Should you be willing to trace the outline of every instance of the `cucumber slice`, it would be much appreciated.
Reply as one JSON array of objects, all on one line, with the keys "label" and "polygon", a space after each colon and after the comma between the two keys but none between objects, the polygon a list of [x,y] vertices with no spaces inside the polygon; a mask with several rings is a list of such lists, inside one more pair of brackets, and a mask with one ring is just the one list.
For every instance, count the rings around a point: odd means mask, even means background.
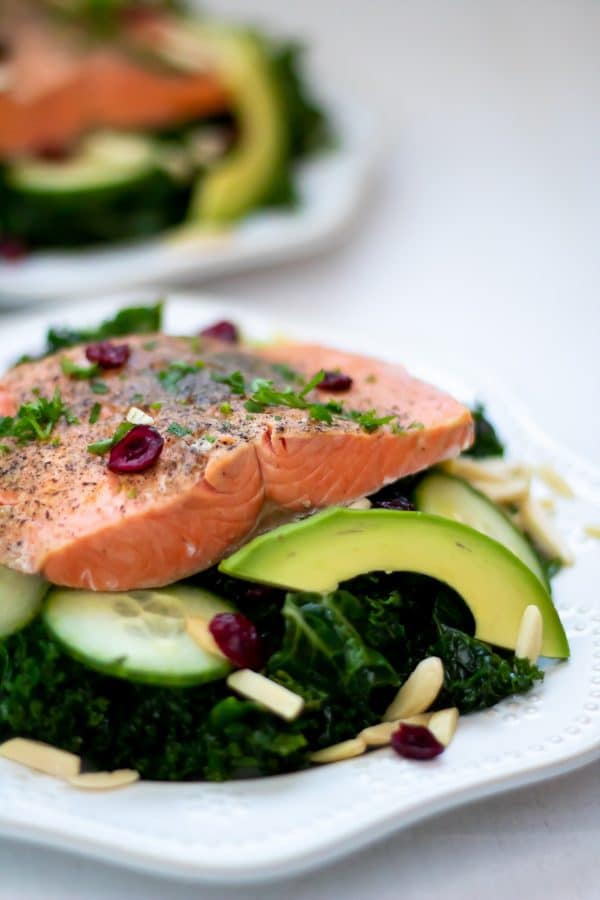
[{"label": "cucumber slice", "polygon": [[9,168],[8,179],[10,184],[26,192],[57,194],[85,191],[126,185],[146,174],[155,167],[154,148],[152,142],[139,136],[106,132],[98,132],[83,139],[74,155],[58,161],[30,160],[15,163]]},{"label": "cucumber slice", "polygon": [[524,536],[495,504],[465,481],[459,478],[438,472],[426,476],[415,489],[416,508],[424,512],[450,519],[469,526],[502,544],[523,562],[538,578],[547,589],[548,583],[537,555]]},{"label": "cucumber slice", "polygon": [[198,684],[225,677],[233,668],[226,660],[201,649],[186,632],[185,621],[187,616],[198,616],[208,621],[218,613],[231,611],[232,607],[220,598],[200,588],[178,585],[163,589],[110,593],[92,592],[59,588],[51,589],[41,615],[49,631],[70,655],[92,668],[109,675],[135,682],[178,687]]},{"label": "cucumber slice", "polygon": [[146,237],[182,221],[185,217],[191,193],[191,175],[181,178],[172,176],[165,165],[164,149],[153,139],[137,135],[99,132],[82,139],[74,153],[64,160],[51,161],[24,159],[0,168],[0,232],[22,239],[30,248],[68,247]]},{"label": "cucumber slice", "polygon": [[19,573],[4,566],[0,566],[0,639],[4,638],[26,626],[37,615],[49,586],[45,581],[37,576]]}]

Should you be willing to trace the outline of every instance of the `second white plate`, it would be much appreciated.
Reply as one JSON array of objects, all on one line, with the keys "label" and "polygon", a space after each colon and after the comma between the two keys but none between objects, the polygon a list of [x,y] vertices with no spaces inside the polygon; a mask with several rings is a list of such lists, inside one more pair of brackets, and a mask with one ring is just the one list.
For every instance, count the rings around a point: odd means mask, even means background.
[{"label": "second white plate", "polygon": [[336,240],[358,211],[377,155],[378,145],[377,130],[373,116],[366,110],[334,99],[327,106],[336,136],[336,147],[309,160],[298,169],[298,185],[301,201],[297,209],[287,211],[267,210],[259,212],[227,231],[186,237],[166,234],[155,239],[125,246],[69,251],[37,253],[16,262],[0,262],[0,307],[73,295],[86,295],[141,285],[163,284],[192,276],[195,282],[227,272],[280,262],[324,249]]}]

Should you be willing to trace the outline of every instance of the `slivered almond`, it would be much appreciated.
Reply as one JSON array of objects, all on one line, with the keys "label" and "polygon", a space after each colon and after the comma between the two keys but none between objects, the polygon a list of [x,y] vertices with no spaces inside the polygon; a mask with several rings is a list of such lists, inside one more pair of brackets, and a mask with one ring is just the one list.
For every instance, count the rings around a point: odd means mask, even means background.
[{"label": "slivered almond", "polygon": [[372,504],[370,500],[365,497],[356,500],[349,504],[347,508],[353,510],[367,510],[371,508]]},{"label": "slivered almond", "polygon": [[186,619],[186,631],[195,643],[205,652],[223,659],[227,658],[222,652],[215,641],[209,629],[209,625],[204,618],[196,616],[191,616]]},{"label": "slivered almond", "polygon": [[502,482],[509,481],[516,477],[523,477],[529,474],[528,468],[522,464],[508,462],[502,459],[492,459],[478,460],[465,457],[460,457],[440,463],[440,469],[469,481]]},{"label": "slivered almond", "polygon": [[528,497],[530,489],[530,480],[529,476],[516,476],[508,480],[495,482],[471,479],[471,485],[485,495],[494,502],[502,504],[520,504]]},{"label": "slivered almond", "polygon": [[428,657],[420,662],[399,690],[396,696],[382,717],[384,722],[388,722],[409,717],[426,712],[437,696],[443,684],[444,674],[442,661],[437,657]]},{"label": "slivered almond", "polygon": [[300,696],[281,685],[250,669],[241,669],[228,676],[227,683],[230,688],[248,699],[253,700],[260,703],[272,712],[288,721],[292,721],[298,717],[304,708],[304,699]]},{"label": "slivered almond", "polygon": [[593,538],[600,540],[600,525],[589,524],[584,527],[585,534]]},{"label": "slivered almond", "polygon": [[459,712],[456,707],[451,707],[434,712],[431,716],[427,726],[429,730],[439,742],[445,746],[448,746],[454,736],[458,722]]},{"label": "slivered almond", "polygon": [[520,624],[515,647],[515,656],[521,658],[528,659],[532,664],[536,663],[541,651],[543,636],[543,622],[541,614],[537,606],[533,605],[528,605],[523,613]]},{"label": "slivered almond", "polygon": [[522,527],[530,536],[544,554],[551,558],[558,558],[566,565],[572,565],[574,561],[572,553],[561,536],[557,531],[548,516],[538,502],[529,496],[522,505],[520,512],[520,519]]},{"label": "slivered almond", "polygon": [[568,498],[573,498],[575,495],[573,490],[565,478],[550,465],[541,465],[536,467],[535,474],[549,487],[558,495]]},{"label": "slivered almond", "polygon": [[137,425],[153,425],[155,421],[153,417],[149,415],[142,410],[135,406],[133,406],[127,411],[126,419],[130,424]]},{"label": "slivered almond", "polygon": [[359,736],[336,744],[310,754],[309,758],[312,762],[322,764],[336,762],[362,755],[365,752],[367,745]]},{"label": "slivered almond", "polygon": [[79,756],[59,749],[45,743],[17,737],[9,740],[0,745],[0,756],[23,765],[31,769],[66,780],[78,774],[80,770],[81,761]]},{"label": "slivered almond", "polygon": [[85,790],[102,791],[118,789],[130,785],[139,780],[139,772],[129,769],[122,769],[109,772],[93,772],[81,773],[68,778],[68,782],[74,787]]},{"label": "slivered almond", "polygon": [[368,747],[373,747],[384,746],[390,743],[393,733],[403,724],[423,725],[427,726],[430,719],[430,714],[421,714],[399,720],[387,722],[382,722],[375,725],[366,727],[356,736],[363,741]]}]

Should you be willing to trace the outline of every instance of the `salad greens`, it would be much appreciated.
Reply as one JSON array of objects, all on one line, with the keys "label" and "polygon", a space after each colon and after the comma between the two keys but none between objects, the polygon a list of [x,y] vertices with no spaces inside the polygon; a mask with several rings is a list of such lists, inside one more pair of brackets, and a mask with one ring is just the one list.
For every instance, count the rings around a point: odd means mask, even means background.
[{"label": "salad greens", "polygon": [[280,773],[307,767],[311,751],[354,736],[362,727],[376,723],[400,684],[424,655],[440,655],[445,665],[445,684],[436,706],[457,705],[463,712],[486,707],[509,695],[529,690],[542,675],[536,667],[510,654],[496,652],[471,636],[472,623],[462,601],[449,588],[423,576],[375,574],[358,578],[329,595],[289,594],[242,583],[212,570],[195,579],[232,600],[257,625],[269,655],[265,674],[305,697],[305,713],[293,723],[284,722],[250,702],[233,697],[223,681],[185,689],[140,685],[96,673],[67,655],[39,621],[0,644],[0,741],[19,733],[81,754],[97,768],[133,767],[148,779],[180,780],[194,778],[220,780],[242,775]]}]

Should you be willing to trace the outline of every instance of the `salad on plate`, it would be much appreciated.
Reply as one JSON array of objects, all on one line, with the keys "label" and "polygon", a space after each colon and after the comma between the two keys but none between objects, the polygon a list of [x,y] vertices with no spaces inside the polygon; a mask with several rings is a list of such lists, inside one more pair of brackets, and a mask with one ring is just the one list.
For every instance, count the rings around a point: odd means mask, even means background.
[{"label": "salad on plate", "polygon": [[29,251],[131,242],[175,228],[220,230],[262,208],[295,205],[298,199],[295,183],[298,162],[333,140],[326,115],[314,101],[301,70],[301,49],[297,44],[278,42],[263,32],[194,15],[180,3],[155,0],[5,0],[0,11],[0,257],[16,260]]},{"label": "salad on plate", "polygon": [[550,663],[569,658],[569,645],[552,599],[550,579],[570,554],[530,489],[532,470],[507,458],[501,439],[480,406],[471,410],[444,392],[411,376],[402,366],[314,344],[250,342],[231,321],[219,321],[192,335],[172,336],[161,331],[161,305],[126,308],[94,329],[50,329],[43,354],[21,359],[0,382],[0,755],[66,780],[78,789],[115,789],[138,780],[221,780],[289,772],[346,759],[386,746],[408,760],[431,760],[447,749],[461,717],[533,689]]}]

